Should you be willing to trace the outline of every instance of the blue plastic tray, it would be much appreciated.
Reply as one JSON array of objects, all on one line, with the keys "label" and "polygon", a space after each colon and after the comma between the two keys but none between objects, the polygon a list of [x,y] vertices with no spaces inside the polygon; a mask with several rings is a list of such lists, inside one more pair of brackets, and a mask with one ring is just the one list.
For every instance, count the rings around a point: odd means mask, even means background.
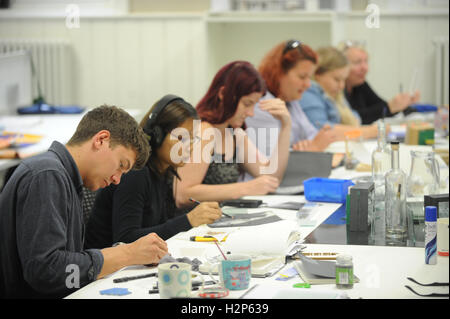
[{"label": "blue plastic tray", "polygon": [[327,202],[342,203],[346,203],[346,196],[348,192],[348,187],[355,184],[350,180],[340,179],[334,179],[317,177],[313,177],[304,181],[304,195],[307,201],[312,201]]}]

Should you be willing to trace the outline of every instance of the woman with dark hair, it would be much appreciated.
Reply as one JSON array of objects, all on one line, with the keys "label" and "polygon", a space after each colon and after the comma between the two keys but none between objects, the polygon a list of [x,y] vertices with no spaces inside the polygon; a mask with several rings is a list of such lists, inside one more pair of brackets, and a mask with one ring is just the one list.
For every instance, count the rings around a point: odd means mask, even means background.
[{"label": "woman with dark hair", "polygon": [[166,199],[171,196],[167,182],[167,178],[178,177],[176,170],[184,165],[189,158],[193,143],[193,123],[198,117],[194,108],[181,98],[173,95],[167,95],[157,102],[144,117],[140,124],[144,131],[149,137],[149,143],[151,147],[151,154],[144,168],[138,171],[132,171],[123,176],[120,184],[108,186],[97,194],[93,209],[86,230],[86,246],[92,248],[104,248],[118,242],[132,242],[144,235],[153,232],[165,240],[182,231],[186,231],[193,227],[214,222],[222,216],[217,202],[204,202],[188,213],[177,216],[169,209]]},{"label": "woman with dark hair", "polygon": [[[279,99],[272,99],[261,102],[260,106],[281,123],[281,129],[278,139],[272,141],[278,148],[268,160],[258,152],[256,147],[249,139],[247,135],[248,131],[244,131],[246,118],[253,116],[254,106],[266,92],[265,82],[253,65],[245,61],[234,61],[221,68],[215,76],[206,94],[197,105],[197,110],[201,120],[201,132],[202,142],[191,157],[191,162],[178,170],[181,179],[176,181],[174,185],[174,194],[178,208],[188,205],[190,196],[200,201],[209,200],[220,201],[239,198],[248,195],[264,195],[275,190],[283,176],[287,163],[289,151],[289,137],[291,126],[290,116],[283,101]],[[247,172],[256,178],[249,182],[237,183],[239,177],[242,172]]]},{"label": "woman with dark hair", "polygon": [[[311,85],[311,78],[314,73],[317,62],[317,54],[307,45],[296,40],[289,41],[280,43],[270,50],[265,56],[259,66],[259,71],[267,85],[268,91],[262,100],[269,99],[278,98],[285,102],[292,119],[292,127],[290,141],[292,148],[296,150],[319,151],[323,151],[336,137],[334,132],[327,126],[318,131],[309,121],[299,104],[299,101],[302,95]],[[280,129],[280,122],[271,116],[262,108],[260,103],[256,106],[254,117],[246,120],[247,126],[255,128]],[[259,146],[260,151],[265,152],[267,157],[272,153],[273,149],[270,144],[266,142],[265,149]],[[263,141],[258,138],[256,142],[260,145]]]}]

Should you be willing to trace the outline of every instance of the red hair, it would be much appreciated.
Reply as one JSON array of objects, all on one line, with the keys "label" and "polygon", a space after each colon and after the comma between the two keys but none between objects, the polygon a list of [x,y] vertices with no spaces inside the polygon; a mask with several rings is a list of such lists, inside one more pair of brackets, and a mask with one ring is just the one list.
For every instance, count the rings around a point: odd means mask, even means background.
[{"label": "red hair", "polygon": [[265,55],[260,64],[258,70],[265,81],[268,89],[275,97],[278,97],[280,93],[279,89],[280,87],[279,83],[281,77],[291,69],[295,67],[298,62],[305,60],[310,61],[316,65],[318,61],[318,57],[315,51],[311,49],[308,45],[302,43],[296,48],[285,51],[285,49],[287,42],[282,42],[273,48]]},{"label": "red hair", "polygon": [[[246,61],[234,61],[224,66],[218,71],[205,95],[196,106],[197,112],[201,120],[204,120],[212,124],[219,124],[224,122],[235,114],[239,101],[242,97],[255,92],[260,92],[264,95],[266,91],[264,80],[252,64]],[[222,94],[223,98],[219,99],[219,91],[223,86]]]}]

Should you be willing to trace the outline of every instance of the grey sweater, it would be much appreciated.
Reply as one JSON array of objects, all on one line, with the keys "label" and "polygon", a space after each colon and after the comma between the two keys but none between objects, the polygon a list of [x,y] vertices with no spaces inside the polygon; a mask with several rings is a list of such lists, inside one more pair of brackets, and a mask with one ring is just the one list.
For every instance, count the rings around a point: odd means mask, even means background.
[{"label": "grey sweater", "polygon": [[25,160],[17,168],[0,195],[0,297],[13,298],[31,298],[62,297],[95,280],[103,265],[103,254],[98,250],[83,250],[84,228],[82,217],[82,180],[75,162],[65,146],[54,141],[49,150],[44,153]]}]

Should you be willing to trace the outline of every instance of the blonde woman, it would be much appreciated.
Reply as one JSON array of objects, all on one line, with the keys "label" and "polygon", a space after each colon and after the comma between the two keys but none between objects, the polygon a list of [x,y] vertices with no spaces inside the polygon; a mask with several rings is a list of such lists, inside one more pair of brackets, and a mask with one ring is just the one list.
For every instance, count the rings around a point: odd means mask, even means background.
[{"label": "blonde woman", "polygon": [[319,60],[311,86],[303,95],[300,104],[303,110],[311,122],[318,130],[325,125],[331,125],[340,139],[344,139],[344,133],[351,130],[360,129],[364,138],[373,138],[377,136],[377,129],[376,125],[360,125],[361,120],[357,112],[352,110],[345,99],[343,91],[345,87],[345,83],[350,71],[350,65],[345,55],[335,48],[331,47],[317,49]]}]

